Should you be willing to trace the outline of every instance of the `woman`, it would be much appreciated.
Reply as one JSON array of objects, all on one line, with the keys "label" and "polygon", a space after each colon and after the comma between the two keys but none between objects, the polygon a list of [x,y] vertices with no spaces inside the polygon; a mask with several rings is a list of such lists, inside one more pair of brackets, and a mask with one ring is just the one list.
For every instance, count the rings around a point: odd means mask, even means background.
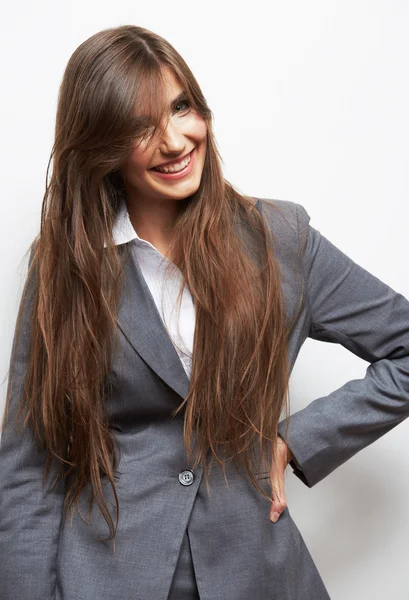
[{"label": "woman", "polygon": [[[80,45],[67,64],[59,95],[52,169],[43,204],[40,234],[32,244],[29,270],[14,337],[0,455],[0,536],[2,596],[3,600],[194,599],[324,600],[330,597],[286,505],[283,481],[287,463],[309,488],[406,418],[409,412],[409,301],[358,265],[309,224],[310,216],[300,203],[243,197],[224,179],[212,129],[212,114],[191,71],[175,49],[160,37],[142,27],[124,26],[101,31]],[[288,377],[306,337],[339,344],[369,362],[365,379],[351,381],[325,398],[320,398],[288,418]],[[279,421],[285,405],[287,418]]]}]

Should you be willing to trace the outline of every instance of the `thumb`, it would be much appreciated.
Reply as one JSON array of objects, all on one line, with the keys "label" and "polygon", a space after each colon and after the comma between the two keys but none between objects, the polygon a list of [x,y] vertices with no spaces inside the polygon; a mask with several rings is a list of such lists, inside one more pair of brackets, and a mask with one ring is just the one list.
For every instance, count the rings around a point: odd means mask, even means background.
[{"label": "thumb", "polygon": [[270,510],[270,520],[275,523],[283,512],[287,505],[284,484],[284,475],[287,462],[287,449],[286,444],[279,439],[278,439],[280,450],[277,468],[273,471],[271,479],[272,495],[272,502]]},{"label": "thumb", "polygon": [[272,502],[270,510],[270,520],[275,523],[283,512],[287,505],[285,493],[284,488],[284,466],[282,473],[280,468],[280,473],[277,473],[272,480]]}]

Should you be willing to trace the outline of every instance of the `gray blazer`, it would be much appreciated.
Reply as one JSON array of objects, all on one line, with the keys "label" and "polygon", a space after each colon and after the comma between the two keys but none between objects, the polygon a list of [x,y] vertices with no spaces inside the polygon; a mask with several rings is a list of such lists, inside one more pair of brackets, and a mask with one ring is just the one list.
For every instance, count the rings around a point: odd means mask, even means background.
[{"label": "gray blazer", "polygon": [[[121,507],[117,543],[118,559],[113,558],[112,544],[95,540],[108,534],[106,524],[96,506],[89,526],[77,514],[61,528],[64,488],[62,484],[46,495],[42,486],[44,453],[34,446],[30,432],[18,434],[9,420],[5,425],[0,448],[0,600],[167,600],[184,532],[188,528],[200,598],[206,600],[326,600],[330,597],[287,506],[276,524],[269,521],[269,505],[235,469],[228,470],[228,488],[219,469],[212,468],[209,497],[203,484],[201,467],[190,473],[183,444],[183,417],[169,420],[170,413],[188,393],[189,381],[133,255],[126,265],[126,280],[118,315],[120,350],[114,361],[107,405],[121,453],[116,487]],[[290,201],[262,199],[259,203],[277,241],[277,254],[282,270],[282,285],[289,317],[295,313],[302,284],[296,258],[302,240],[307,242],[302,259],[307,296],[288,345],[291,369],[306,338],[340,344],[369,363],[365,378],[351,381],[291,416],[288,443],[298,463],[291,462],[295,474],[307,487],[313,487],[335,469],[404,420],[409,414],[409,301],[352,260],[309,224],[310,217],[303,206]],[[20,344],[11,351],[17,355],[18,370],[14,385],[11,419],[18,404],[29,344],[29,304],[24,308],[25,328]],[[86,517],[89,486],[82,493],[80,512]],[[106,485],[106,498],[115,506],[111,488]],[[284,421],[279,422],[279,433],[284,436]],[[259,480],[266,484],[265,473],[258,473]]]}]

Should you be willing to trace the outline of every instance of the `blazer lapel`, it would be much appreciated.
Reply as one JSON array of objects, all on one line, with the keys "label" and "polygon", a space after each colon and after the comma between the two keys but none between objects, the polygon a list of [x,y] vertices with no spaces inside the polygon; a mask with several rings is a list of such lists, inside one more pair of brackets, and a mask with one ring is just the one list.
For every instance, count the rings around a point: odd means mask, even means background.
[{"label": "blazer lapel", "polygon": [[[119,327],[133,348],[161,379],[178,394],[184,399],[188,394],[190,382],[175,348],[166,329],[153,297],[142,273],[132,246],[124,266],[124,283],[118,311],[117,320]],[[256,207],[261,213],[261,202],[259,198],[256,203]]]},{"label": "blazer lapel", "polygon": [[124,282],[118,310],[117,321],[119,327],[133,348],[162,380],[184,399],[188,392],[190,382],[175,348],[167,331],[148,286],[142,273],[133,248],[129,248],[130,252],[124,265]]}]

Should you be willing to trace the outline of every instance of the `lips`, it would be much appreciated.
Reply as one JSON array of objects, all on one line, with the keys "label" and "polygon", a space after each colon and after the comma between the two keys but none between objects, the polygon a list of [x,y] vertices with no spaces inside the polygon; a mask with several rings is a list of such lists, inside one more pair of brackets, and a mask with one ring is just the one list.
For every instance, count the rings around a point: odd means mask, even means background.
[{"label": "lips", "polygon": [[193,150],[191,151],[185,155],[175,160],[170,161],[155,165],[155,166],[148,170],[153,170],[157,168],[158,167],[169,167],[171,166],[179,163],[185,159],[192,154]]}]

